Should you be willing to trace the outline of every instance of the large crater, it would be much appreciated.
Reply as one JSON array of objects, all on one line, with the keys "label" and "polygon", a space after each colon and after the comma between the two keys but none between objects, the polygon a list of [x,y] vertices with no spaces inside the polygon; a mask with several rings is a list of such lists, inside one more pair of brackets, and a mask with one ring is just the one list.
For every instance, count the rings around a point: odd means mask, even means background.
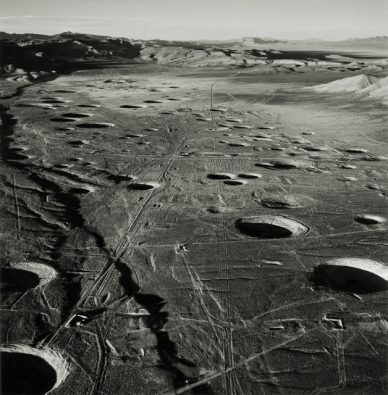
[{"label": "large crater", "polygon": [[2,384],[1,393],[6,394],[35,395],[46,394],[60,385],[64,380],[68,373],[68,366],[65,360],[57,352],[47,349],[39,349],[24,345],[13,345],[5,347],[0,347]]},{"label": "large crater", "polygon": [[340,258],[330,260],[316,267],[312,276],[312,280],[318,285],[334,289],[352,292],[363,293],[378,292],[388,289],[388,267],[381,263],[370,259],[352,258]]},{"label": "large crater", "polygon": [[284,216],[262,215],[257,216],[244,217],[237,220],[236,223],[237,228],[243,233],[253,237],[262,238],[283,238],[300,236],[308,232],[309,228],[303,224],[293,219]]}]

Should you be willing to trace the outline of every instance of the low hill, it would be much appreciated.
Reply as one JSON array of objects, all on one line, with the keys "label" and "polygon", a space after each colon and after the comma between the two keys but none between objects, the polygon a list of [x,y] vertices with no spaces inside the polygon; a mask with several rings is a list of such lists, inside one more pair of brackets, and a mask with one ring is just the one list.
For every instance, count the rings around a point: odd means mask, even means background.
[{"label": "low hill", "polygon": [[337,80],[326,84],[318,85],[312,87],[313,90],[320,93],[330,93],[334,94],[339,93],[352,93],[364,98],[372,98],[380,101],[384,104],[388,104],[388,77],[385,77],[364,74]]},{"label": "low hill", "polygon": [[349,92],[358,92],[374,84],[379,81],[379,77],[363,74],[338,80],[325,84],[315,86],[313,89],[318,92],[332,93]]}]

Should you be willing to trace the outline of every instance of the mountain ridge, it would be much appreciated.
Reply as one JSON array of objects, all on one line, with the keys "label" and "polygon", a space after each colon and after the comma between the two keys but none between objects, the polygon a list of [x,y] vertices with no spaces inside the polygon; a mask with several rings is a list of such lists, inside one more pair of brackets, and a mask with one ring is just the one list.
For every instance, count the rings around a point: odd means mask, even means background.
[{"label": "mountain ridge", "polygon": [[239,38],[225,39],[204,39],[182,40],[171,40],[155,38],[151,39],[135,39],[124,37],[119,37],[67,31],[51,35],[32,33],[8,33],[0,30],[0,40],[43,40],[43,41],[59,39],[71,39],[82,38],[83,40],[90,39],[116,39],[133,41],[150,42],[171,43],[176,43],[219,44],[225,44],[251,42],[255,44],[269,44],[293,42],[346,42],[353,42],[357,41],[361,42],[370,41],[388,41],[388,36],[384,35],[363,37],[352,37],[340,40],[335,40],[312,38],[294,40],[290,39],[277,39],[269,37],[247,36]]}]

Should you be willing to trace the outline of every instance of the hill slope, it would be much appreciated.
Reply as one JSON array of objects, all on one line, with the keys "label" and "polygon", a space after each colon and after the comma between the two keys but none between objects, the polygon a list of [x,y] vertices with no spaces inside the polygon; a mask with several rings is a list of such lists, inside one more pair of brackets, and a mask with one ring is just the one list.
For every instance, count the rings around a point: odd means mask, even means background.
[{"label": "hill slope", "polygon": [[311,88],[318,93],[353,93],[363,97],[373,98],[379,100],[384,104],[388,104],[388,77],[382,77],[364,74],[333,81],[329,83],[315,86]]}]

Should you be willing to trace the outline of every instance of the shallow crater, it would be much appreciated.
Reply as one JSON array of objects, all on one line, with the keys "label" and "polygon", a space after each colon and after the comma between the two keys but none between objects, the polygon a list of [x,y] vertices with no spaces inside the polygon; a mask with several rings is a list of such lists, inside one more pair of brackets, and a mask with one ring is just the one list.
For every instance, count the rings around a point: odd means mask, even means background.
[{"label": "shallow crater", "polygon": [[116,183],[124,182],[126,181],[128,182],[134,179],[135,177],[130,175],[112,174],[108,176],[108,179],[112,180]]},{"label": "shallow crater", "polygon": [[160,104],[164,102],[161,100],[149,99],[151,100],[145,100],[144,103],[153,104]]},{"label": "shallow crater", "polygon": [[57,117],[53,118],[50,118],[51,122],[63,123],[70,122],[75,122],[75,119],[62,117]]},{"label": "shallow crater", "polygon": [[66,113],[62,114],[62,117],[69,118],[86,118],[92,116],[92,114],[86,113],[78,113],[68,112],[70,113]]},{"label": "shallow crater", "polygon": [[46,99],[42,100],[42,103],[51,104],[66,104],[70,102],[69,100],[53,99]]},{"label": "shallow crater", "polygon": [[369,151],[367,150],[362,148],[354,147],[352,148],[348,148],[344,150],[345,152],[349,153],[353,153],[357,154],[358,153],[363,154],[361,153],[366,153]]},{"label": "shallow crater", "polygon": [[262,174],[258,173],[254,173],[250,172],[251,173],[242,173],[238,174],[238,177],[245,179],[257,179],[262,178]]},{"label": "shallow crater", "polygon": [[75,125],[80,128],[85,128],[89,129],[98,128],[106,128],[111,127],[116,125],[112,123],[83,123]]},{"label": "shallow crater", "polygon": [[225,179],[224,184],[234,186],[241,186],[247,184],[247,182],[246,180],[242,180],[235,179],[231,180],[226,180]]},{"label": "shallow crater", "polygon": [[134,109],[138,109],[147,108],[147,107],[148,106],[139,104],[137,105],[132,105],[128,104],[126,105],[121,105],[120,108]]},{"label": "shallow crater", "polygon": [[100,107],[100,105],[94,104],[81,104],[77,105],[77,107],[84,108],[96,108]]},{"label": "shallow crater", "polygon": [[230,180],[236,177],[236,175],[232,173],[211,173],[207,175],[207,178],[215,180]]},{"label": "shallow crater", "polygon": [[313,166],[314,165],[310,162],[303,161],[291,159],[281,159],[277,160],[274,160],[266,162],[262,162],[256,163],[256,166],[272,169],[296,169],[301,168],[299,169],[312,168]]},{"label": "shallow crater", "polygon": [[249,125],[238,124],[233,126],[235,129],[253,129],[253,126]]},{"label": "shallow crater", "polygon": [[137,183],[132,183],[127,186],[128,189],[131,190],[150,190],[155,188],[159,186],[159,184],[155,182],[135,182]]},{"label": "shallow crater", "polygon": [[227,142],[228,146],[235,147],[249,147],[250,145],[249,143],[243,142]]},{"label": "shallow crater", "polygon": [[262,199],[261,200],[261,204],[265,207],[273,209],[288,209],[292,208],[299,207],[299,205],[294,199],[286,197],[266,197]]},{"label": "shallow crater", "polygon": [[368,214],[362,214],[355,216],[355,221],[356,221],[362,224],[369,225],[377,225],[386,222],[386,218],[383,217],[378,215]]}]

